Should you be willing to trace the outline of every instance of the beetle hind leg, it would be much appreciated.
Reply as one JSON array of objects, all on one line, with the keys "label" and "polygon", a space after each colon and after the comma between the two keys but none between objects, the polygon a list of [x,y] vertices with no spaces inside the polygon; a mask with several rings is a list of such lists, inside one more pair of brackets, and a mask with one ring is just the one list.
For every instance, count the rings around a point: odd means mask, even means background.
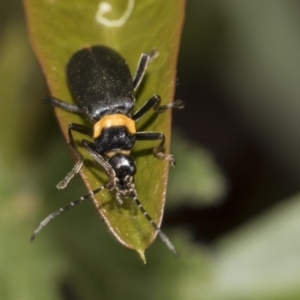
[{"label": "beetle hind leg", "polygon": [[158,51],[155,49],[154,49],[148,53],[142,53],[140,59],[138,63],[137,69],[132,81],[133,81],[133,85],[134,91],[138,88],[140,84],[143,79],[149,63],[151,63],[158,55]]},{"label": "beetle hind leg", "polygon": [[54,107],[58,107],[66,111],[68,111],[74,113],[83,114],[83,110],[81,108],[74,104],[68,103],[64,101],[58,99],[54,97],[47,95],[46,95],[42,97],[42,100],[48,104]]}]

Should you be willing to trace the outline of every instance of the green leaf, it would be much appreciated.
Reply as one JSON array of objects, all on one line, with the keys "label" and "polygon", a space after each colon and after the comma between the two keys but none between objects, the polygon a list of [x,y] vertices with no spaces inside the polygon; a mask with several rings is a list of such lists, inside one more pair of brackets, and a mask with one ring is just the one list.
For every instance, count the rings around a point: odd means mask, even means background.
[{"label": "green leaf", "polygon": [[[159,55],[149,67],[145,81],[138,92],[136,109],[154,94],[161,94],[163,104],[171,102],[174,96],[176,60],[184,11],[184,0],[172,0],[160,1],[154,0],[132,1],[116,0],[108,2],[113,10],[102,16],[110,20],[122,20],[125,16],[125,23],[112,28],[110,24],[100,24],[96,17],[99,7],[99,1],[91,0],[67,0],[63,1],[47,0],[24,0],[28,29],[32,45],[44,72],[52,95],[67,102],[74,102],[66,82],[65,67],[72,54],[84,46],[96,44],[105,44],[119,51],[127,60],[132,73],[134,73],[141,53],[150,51],[155,48],[159,51]],[[113,195],[103,191],[93,199],[102,207],[99,211],[112,233],[120,243],[129,248],[136,250],[144,260],[144,251],[154,240],[156,233],[151,225],[134,205],[118,206]],[[150,149],[154,147],[157,143],[141,142],[134,147],[133,155],[136,159],[137,165],[136,186],[139,198],[145,208],[159,227],[162,222],[169,166],[168,162],[155,159]],[[166,152],[169,152],[171,115],[167,112],[155,118],[150,114],[136,124],[139,130],[163,131],[166,135]],[[102,169],[94,163],[83,169],[81,175],[89,189],[94,189],[108,181]],[[62,130],[67,139],[67,127],[70,122],[82,123],[85,121],[77,116],[61,110],[55,110]],[[82,150],[83,155],[89,160],[89,155]],[[78,134],[77,139],[82,138]]]}]

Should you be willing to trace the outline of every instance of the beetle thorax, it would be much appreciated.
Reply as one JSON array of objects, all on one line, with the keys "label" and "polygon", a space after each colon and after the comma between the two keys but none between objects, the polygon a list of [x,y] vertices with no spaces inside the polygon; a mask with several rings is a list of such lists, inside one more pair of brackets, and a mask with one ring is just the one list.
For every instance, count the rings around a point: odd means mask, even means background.
[{"label": "beetle thorax", "polygon": [[100,136],[103,129],[113,127],[124,126],[128,129],[129,133],[134,134],[136,133],[135,121],[122,114],[113,114],[111,115],[107,115],[102,118],[96,123],[94,124],[93,131],[93,138],[96,138]]}]

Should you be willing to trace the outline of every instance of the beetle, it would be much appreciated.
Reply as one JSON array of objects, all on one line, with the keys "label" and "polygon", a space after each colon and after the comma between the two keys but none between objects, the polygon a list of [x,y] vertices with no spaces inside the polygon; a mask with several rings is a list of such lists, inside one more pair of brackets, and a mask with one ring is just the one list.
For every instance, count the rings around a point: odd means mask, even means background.
[{"label": "beetle", "polygon": [[136,130],[135,122],[152,109],[158,114],[170,108],[183,108],[183,101],[177,100],[166,105],[160,105],[161,99],[159,95],[154,95],[140,108],[134,113],[135,100],[134,93],[139,86],[145,74],[148,64],[157,55],[156,51],[141,54],[136,73],[132,78],[127,62],[118,52],[106,46],[100,45],[95,45],[78,50],[70,59],[66,67],[66,72],[68,84],[77,104],[71,104],[51,96],[44,96],[43,100],[52,106],[57,107],[66,111],[82,115],[92,126],[88,126],[71,122],[68,127],[69,144],[76,160],[75,166],[57,185],[57,189],[64,189],[70,181],[81,169],[84,163],[84,159],[77,147],[72,132],[77,132],[92,138],[94,142],[84,139],[80,141],[81,146],[86,149],[93,159],[103,167],[109,179],[108,183],[92,191],[66,206],[51,214],[41,222],[39,226],[32,234],[31,241],[35,239],[36,235],[53,219],[57,216],[105,189],[114,193],[118,203],[122,204],[124,199],[131,198],[136,204],[142,213],[152,225],[162,240],[173,253],[177,255],[176,249],[147,212],[139,201],[134,182],[134,176],[136,172],[136,166],[134,158],[129,154],[136,141],[148,140],[161,141],[153,150],[155,156],[160,159],[168,160],[171,165],[175,166],[175,158],[171,155],[163,152],[165,137],[163,133],[150,131],[140,132]]}]

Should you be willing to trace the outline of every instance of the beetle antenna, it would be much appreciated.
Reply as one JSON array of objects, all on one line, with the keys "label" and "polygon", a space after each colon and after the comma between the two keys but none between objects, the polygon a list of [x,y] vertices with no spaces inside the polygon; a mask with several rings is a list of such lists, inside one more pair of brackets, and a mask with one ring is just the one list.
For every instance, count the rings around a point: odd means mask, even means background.
[{"label": "beetle antenna", "polygon": [[137,196],[137,193],[135,189],[131,189],[130,192],[131,196],[133,200],[136,204],[139,209],[146,218],[151,224],[154,228],[163,242],[165,243],[168,248],[175,256],[179,256],[179,255],[175,247],[171,242],[165,233],[160,229],[152,218],[144,208],[142,204],[139,200]]},{"label": "beetle antenna", "polygon": [[104,185],[94,190],[74,201],[69,203],[69,204],[64,207],[62,207],[56,211],[47,216],[40,224],[36,230],[35,230],[31,236],[30,241],[33,242],[38,233],[51,221],[60,215],[66,212],[72,208],[77,206],[86,200],[91,199],[91,197],[95,195],[101,191],[105,189],[107,189],[107,185]]}]

